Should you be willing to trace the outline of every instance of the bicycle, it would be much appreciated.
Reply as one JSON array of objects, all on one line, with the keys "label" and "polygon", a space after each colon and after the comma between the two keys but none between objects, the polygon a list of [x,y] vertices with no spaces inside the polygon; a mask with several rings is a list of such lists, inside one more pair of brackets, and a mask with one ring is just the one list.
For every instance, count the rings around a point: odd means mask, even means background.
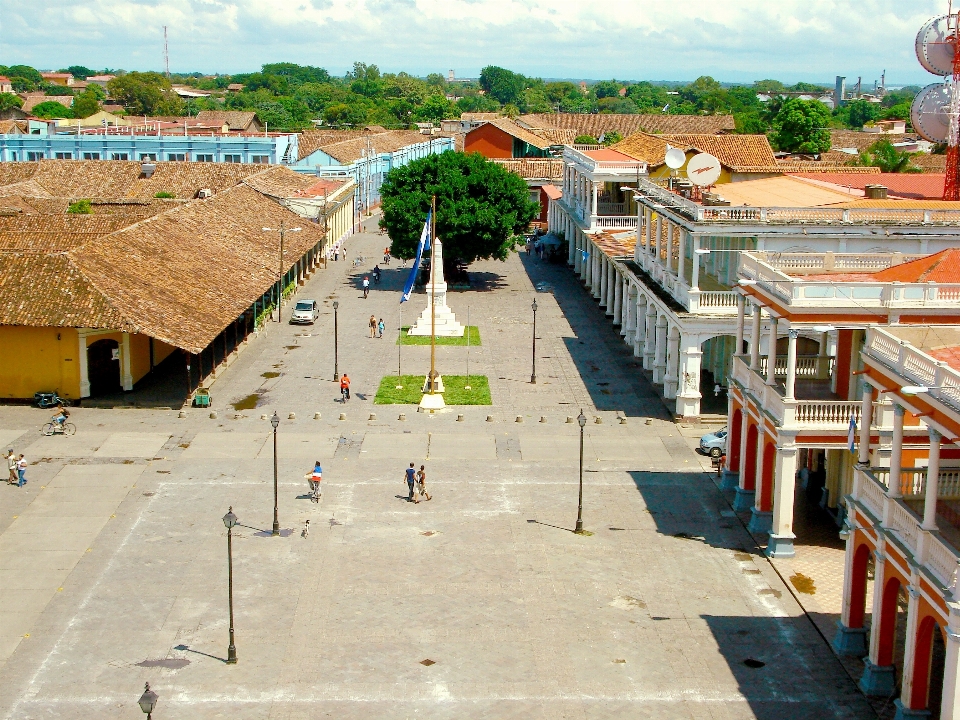
[{"label": "bicycle", "polygon": [[341,394],[342,398],[341,403],[346,404],[349,399],[349,387],[341,387]]},{"label": "bicycle", "polygon": [[44,436],[50,436],[58,434],[70,436],[75,435],[76,431],[76,426],[72,423],[66,422],[62,424],[53,422],[48,422],[43,427],[41,431]]},{"label": "bicycle", "polygon": [[354,259],[353,263],[353,267],[355,268],[360,266],[364,261],[364,260],[363,256],[359,256]]}]

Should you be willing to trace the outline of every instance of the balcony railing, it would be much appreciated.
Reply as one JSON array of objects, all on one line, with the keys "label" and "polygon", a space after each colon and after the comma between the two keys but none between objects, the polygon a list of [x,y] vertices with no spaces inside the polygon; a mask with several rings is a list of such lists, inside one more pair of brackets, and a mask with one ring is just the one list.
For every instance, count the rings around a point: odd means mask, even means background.
[{"label": "balcony railing", "polygon": [[638,217],[634,215],[632,216],[614,216],[596,215],[591,217],[592,223],[592,227],[604,229],[636,229],[638,222]]},{"label": "balcony railing", "polygon": [[583,151],[569,145],[564,147],[564,160],[571,164],[576,165],[587,174],[615,175],[626,176],[632,175],[634,177],[647,174],[647,163],[642,161],[625,159],[621,160],[598,160],[591,157]]},{"label": "balcony railing", "polygon": [[868,356],[889,368],[908,383],[928,387],[927,397],[946,406],[954,412],[960,413],[960,372],[944,364],[939,363],[927,354],[881,329],[872,327],[867,330],[864,351]]},{"label": "balcony railing", "polygon": [[[862,407],[861,402],[834,400],[789,400],[783,397],[779,388],[767,384],[765,374],[751,370],[746,358],[734,355],[732,367],[732,378],[752,396],[762,409],[774,418],[778,426],[788,429],[813,429],[846,432],[851,418],[860,424]],[[874,427],[886,427],[888,413],[881,412],[890,406],[874,402],[872,416]],[[828,362],[833,358],[825,358]]]},{"label": "balcony railing", "polygon": [[622,216],[626,215],[626,203],[601,202],[598,202],[598,214],[602,216]]},{"label": "balcony railing", "polygon": [[[888,497],[886,483],[889,478],[889,470],[855,466],[854,483],[851,497],[854,503],[882,524],[884,532],[895,536],[913,556],[918,563],[943,586],[949,589],[955,582],[960,564],[960,552],[945,539],[946,535],[926,531],[920,527],[921,520],[902,499]],[[950,471],[941,474],[945,485],[951,485]],[[918,475],[914,468],[906,468],[901,471],[902,475]]]},{"label": "balcony railing", "polygon": [[[796,360],[796,379],[807,379],[828,380],[831,376],[836,358],[830,356],[798,356]],[[774,371],[776,377],[785,377],[787,373],[787,357],[778,354]],[[760,374],[765,375],[767,371],[767,356],[759,357]]]},{"label": "balcony railing", "polygon": [[[927,476],[927,468],[901,468],[900,492],[906,498],[921,498],[925,496]],[[951,500],[960,499],[960,468],[947,468],[940,471],[938,475],[937,495],[939,499]],[[890,468],[870,468],[871,473],[876,481],[885,488],[889,487]]]}]

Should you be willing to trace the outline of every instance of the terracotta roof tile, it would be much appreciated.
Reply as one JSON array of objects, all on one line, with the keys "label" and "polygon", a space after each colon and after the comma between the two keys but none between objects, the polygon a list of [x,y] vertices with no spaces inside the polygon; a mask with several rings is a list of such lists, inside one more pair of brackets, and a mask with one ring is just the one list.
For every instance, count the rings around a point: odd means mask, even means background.
[{"label": "terracotta roof tile", "polygon": [[0,252],[15,250],[24,251],[53,252],[67,250],[116,231],[131,224],[137,220],[121,215],[93,215],[65,214],[56,215],[32,213],[0,217]]},{"label": "terracotta roof tile", "polygon": [[887,187],[889,196],[918,199],[942,199],[945,175],[905,173],[882,173],[869,175],[844,173],[820,174],[809,174],[799,173],[795,176],[854,189],[863,192],[867,184],[879,184]]},{"label": "terracotta roof tile", "polygon": [[563,170],[563,160],[548,158],[528,158],[524,159],[495,159],[491,161],[498,164],[528,180],[540,179],[551,180],[558,180],[562,178]]},{"label": "terracotta roof tile", "polygon": [[686,151],[691,149],[712,154],[726,167],[735,171],[777,172],[777,163],[769,142],[765,135],[668,134],[655,135],[644,133],[637,133],[611,147],[639,160],[645,160],[652,168],[664,164],[667,145]]},{"label": "terracotta roof tile", "polygon": [[616,131],[626,138],[638,132],[659,133],[678,133],[717,134],[734,131],[735,127],[734,118],[729,115],[687,115],[623,114],[587,114],[560,113],[556,114],[536,114],[520,116],[519,123],[530,128],[553,128],[572,129],[579,135],[588,135],[598,138],[601,134]]},{"label": "terracotta roof tile", "polygon": [[219,111],[203,110],[198,113],[196,117],[197,121],[206,125],[213,125],[220,126],[227,125],[230,130],[239,131],[255,130],[262,127],[255,112],[249,111]]},{"label": "terracotta roof tile", "polygon": [[378,153],[390,153],[412,145],[429,142],[430,138],[415,131],[400,130],[381,133],[363,133],[359,136],[321,145],[319,149],[343,164],[350,164],[363,157],[364,152],[369,148]]}]

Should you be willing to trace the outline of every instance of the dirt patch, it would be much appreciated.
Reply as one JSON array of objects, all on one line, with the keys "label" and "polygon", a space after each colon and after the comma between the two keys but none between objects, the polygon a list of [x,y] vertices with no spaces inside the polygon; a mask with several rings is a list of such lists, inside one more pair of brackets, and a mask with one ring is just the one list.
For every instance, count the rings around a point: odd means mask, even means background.
[{"label": "dirt patch", "polygon": [[269,371],[261,374],[261,377],[265,378],[270,379],[276,378],[280,376],[280,372],[273,372]]},{"label": "dirt patch", "polygon": [[284,347],[288,350],[300,349],[299,348],[303,346],[295,345],[289,345]]},{"label": "dirt patch", "polygon": [[800,573],[796,573],[789,578],[789,579],[798,592],[805,594],[814,595],[816,591],[815,585],[813,579]]},{"label": "dirt patch", "polygon": [[260,394],[255,393],[231,404],[236,411],[256,409],[260,396]]}]

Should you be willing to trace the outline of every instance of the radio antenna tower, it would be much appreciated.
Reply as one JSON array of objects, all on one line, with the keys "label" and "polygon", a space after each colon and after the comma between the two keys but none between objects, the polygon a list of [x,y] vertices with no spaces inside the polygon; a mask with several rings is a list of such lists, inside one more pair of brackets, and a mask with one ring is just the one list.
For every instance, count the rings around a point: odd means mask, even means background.
[{"label": "radio antenna tower", "polygon": [[[958,44],[958,32],[960,32],[960,13],[956,16],[948,15],[948,23],[952,25],[951,31],[946,39],[952,47],[953,53],[952,81],[951,86],[949,116],[949,129],[943,200],[960,200],[960,54]],[[950,10],[952,14],[952,1]]]},{"label": "radio antenna tower", "polygon": [[167,35],[167,26],[163,26],[164,41],[164,45],[163,54],[164,58],[165,74],[168,79],[170,77],[169,60],[168,44]]}]

